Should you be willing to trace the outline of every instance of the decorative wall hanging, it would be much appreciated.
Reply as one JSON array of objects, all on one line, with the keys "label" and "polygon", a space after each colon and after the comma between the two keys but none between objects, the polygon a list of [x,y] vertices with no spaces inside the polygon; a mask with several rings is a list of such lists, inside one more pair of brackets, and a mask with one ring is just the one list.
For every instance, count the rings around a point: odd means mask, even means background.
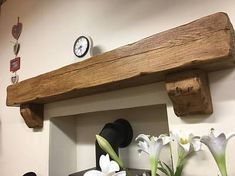
[{"label": "decorative wall hanging", "polygon": [[19,80],[19,76],[17,74],[17,70],[21,69],[20,68],[20,59],[22,58],[18,57],[17,57],[20,50],[20,42],[19,44],[18,40],[22,32],[22,27],[23,27],[22,23],[19,22],[19,18],[18,16],[17,23],[16,25],[13,25],[12,30],[12,35],[15,40],[16,40],[14,46],[13,45],[13,50],[15,57],[14,59],[10,60],[10,71],[14,74],[11,76],[11,80],[12,84],[16,84]]},{"label": "decorative wall hanging", "polygon": [[6,2],[6,0],[0,0],[0,13],[1,11],[1,7],[4,2]]}]

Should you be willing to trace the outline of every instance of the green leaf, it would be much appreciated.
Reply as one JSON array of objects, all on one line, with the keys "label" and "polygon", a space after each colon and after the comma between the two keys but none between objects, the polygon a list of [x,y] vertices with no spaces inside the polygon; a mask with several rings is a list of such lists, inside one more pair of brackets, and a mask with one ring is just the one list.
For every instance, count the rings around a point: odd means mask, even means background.
[{"label": "green leaf", "polygon": [[163,162],[159,162],[160,166],[158,169],[163,173],[168,176],[174,176],[174,172],[167,164]]},{"label": "green leaf", "polygon": [[183,168],[183,165],[178,165],[180,166],[177,166],[175,174],[175,176],[181,176]]},{"label": "green leaf", "polygon": [[174,176],[174,172],[167,164],[163,162],[163,163],[169,172],[170,176]]},{"label": "green leaf", "polygon": [[160,167],[158,167],[159,170],[167,175],[168,175],[168,172],[167,171],[163,166],[161,161],[159,161]]},{"label": "green leaf", "polygon": [[164,169],[160,167],[158,167],[158,171],[159,170],[166,175],[169,176],[167,171]]}]

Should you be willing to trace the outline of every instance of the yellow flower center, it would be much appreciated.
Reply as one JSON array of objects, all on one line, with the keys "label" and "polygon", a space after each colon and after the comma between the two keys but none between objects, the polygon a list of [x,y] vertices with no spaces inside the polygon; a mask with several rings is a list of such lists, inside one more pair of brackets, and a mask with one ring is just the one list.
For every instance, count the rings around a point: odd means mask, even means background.
[{"label": "yellow flower center", "polygon": [[183,144],[187,144],[188,143],[188,139],[186,138],[180,138],[180,143]]}]

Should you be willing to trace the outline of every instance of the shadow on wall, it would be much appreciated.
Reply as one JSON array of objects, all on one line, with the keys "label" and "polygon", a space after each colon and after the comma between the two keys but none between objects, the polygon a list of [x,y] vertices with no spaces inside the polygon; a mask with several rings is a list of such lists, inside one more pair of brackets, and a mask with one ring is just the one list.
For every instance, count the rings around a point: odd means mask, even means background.
[{"label": "shadow on wall", "polygon": [[235,98],[234,89],[235,91],[235,81],[234,83],[235,77],[235,70],[233,67],[232,69],[224,70],[210,73],[209,75],[210,87],[213,101],[225,101],[234,100]]},{"label": "shadow on wall", "polygon": [[97,45],[93,47],[92,50],[92,56],[96,56],[102,54],[104,51],[105,50],[101,48],[103,47],[99,45]]}]

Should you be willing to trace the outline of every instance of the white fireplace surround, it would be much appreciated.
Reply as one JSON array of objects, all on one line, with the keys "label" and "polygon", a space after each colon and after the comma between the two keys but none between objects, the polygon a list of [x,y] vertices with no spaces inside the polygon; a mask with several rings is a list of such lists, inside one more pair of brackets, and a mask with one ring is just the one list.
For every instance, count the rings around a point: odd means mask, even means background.
[{"label": "white fireplace surround", "polygon": [[[169,132],[167,116],[171,116],[174,112],[172,108],[163,83],[158,83],[139,87],[131,88],[84,97],[48,104],[45,106],[45,115],[46,119],[50,119],[50,125],[49,136],[50,140],[49,145],[49,176],[62,176],[82,170],[94,167],[95,165],[95,150],[94,146],[95,140],[95,134],[99,133],[105,123],[112,122],[118,118],[123,118],[128,120],[133,127],[134,135],[132,144],[126,148],[120,150],[120,155],[128,167],[147,169],[148,167],[148,161],[145,155],[136,159],[138,155],[135,141],[134,140],[138,133],[142,133],[156,135]],[[166,150],[163,157],[166,162],[168,162],[169,154],[168,150]]]},{"label": "white fireplace surround", "polygon": [[[222,127],[218,122],[216,116],[231,114],[233,110],[229,107],[229,102],[224,103],[220,100],[228,99],[234,97],[230,91],[222,95],[219,93],[221,89],[225,89],[231,85],[231,81],[235,75],[233,70],[227,70],[210,73],[209,76],[210,84],[213,101],[213,105],[216,111],[211,115],[201,115],[189,116],[182,118],[177,117],[174,112],[171,102],[168,96],[163,82],[109,92],[88,96],[47,104],[45,106],[45,110],[44,114],[46,119],[44,123],[45,127],[49,123],[49,165],[49,176],[55,175],[60,176],[86,169],[90,168],[95,166],[94,146],[93,139],[89,138],[94,134],[99,132],[103,126],[102,122],[112,122],[117,117],[118,111],[123,111],[125,115],[125,109],[134,108],[129,111],[134,111],[144,107],[146,111],[150,108],[156,107],[156,111],[153,111],[152,114],[156,113],[155,117],[151,119],[157,124],[159,115],[162,127],[158,132],[158,128],[152,129],[151,123],[146,123],[146,118],[142,114],[142,119],[137,117],[138,121],[142,120],[143,126],[139,126],[138,133],[143,129],[143,133],[157,133],[154,135],[159,135],[163,129],[169,130],[174,129],[178,129],[189,130],[199,135],[207,134],[211,126],[215,128],[219,131]],[[198,162],[205,165],[212,170],[217,171],[216,165],[214,164],[210,154],[204,146],[203,148],[204,152],[200,152],[190,160],[188,165],[185,166],[187,171],[197,166]],[[130,161],[139,156],[134,152],[126,152],[134,149],[133,144],[128,148],[124,150],[124,162],[128,163],[127,158],[128,156]],[[135,163],[137,168],[147,168],[148,164],[142,165],[146,160],[142,158]],[[197,176],[204,173],[203,167],[199,167],[197,171]],[[164,160],[169,161],[167,159],[169,155],[165,151],[162,156]],[[227,160],[232,163],[234,159],[228,155]],[[176,158],[176,148],[174,146],[173,154],[175,160]],[[228,146],[228,152],[233,150],[232,144]],[[226,121],[232,120],[231,116],[227,115]],[[216,110],[218,106],[222,107],[223,111]],[[131,121],[135,127],[136,120]],[[109,118],[113,111],[114,116]],[[87,134],[89,139],[84,140]],[[102,116],[103,111],[107,115]],[[134,165],[128,164],[131,168]],[[232,166],[229,164],[228,169]],[[219,81],[224,83],[218,83]],[[121,118],[126,118],[122,116]]]}]

